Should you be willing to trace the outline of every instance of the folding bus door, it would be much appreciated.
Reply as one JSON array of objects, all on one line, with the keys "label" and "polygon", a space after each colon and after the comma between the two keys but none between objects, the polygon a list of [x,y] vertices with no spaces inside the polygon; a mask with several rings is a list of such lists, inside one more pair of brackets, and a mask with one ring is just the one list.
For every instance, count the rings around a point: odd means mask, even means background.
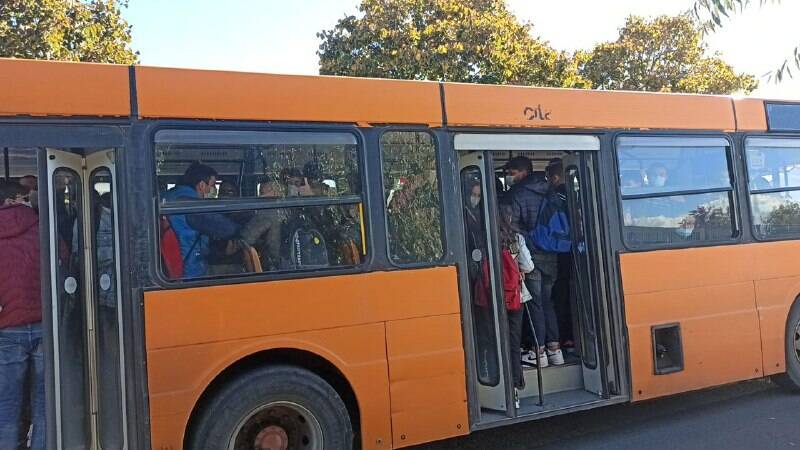
[{"label": "folding bus door", "polygon": [[54,398],[57,448],[71,449],[84,448],[116,449],[126,447],[124,380],[124,361],[122,357],[121,298],[118,286],[119,272],[119,251],[115,167],[115,149],[72,151],[48,148],[46,152],[48,205],[50,221],[49,234],[52,247],[50,254],[50,272],[55,393]]}]

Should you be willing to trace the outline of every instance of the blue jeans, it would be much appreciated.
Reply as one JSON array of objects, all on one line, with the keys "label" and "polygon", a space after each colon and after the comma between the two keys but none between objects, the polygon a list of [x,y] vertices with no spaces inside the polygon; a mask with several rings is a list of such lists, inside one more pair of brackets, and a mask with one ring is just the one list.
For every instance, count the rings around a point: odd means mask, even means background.
[{"label": "blue jeans", "polygon": [[41,323],[20,326],[0,329],[0,449],[17,449],[28,431],[27,424],[21,430],[23,403],[28,397],[24,391],[27,376],[31,375],[30,407],[33,426],[32,450],[45,450],[45,414],[43,349]]}]

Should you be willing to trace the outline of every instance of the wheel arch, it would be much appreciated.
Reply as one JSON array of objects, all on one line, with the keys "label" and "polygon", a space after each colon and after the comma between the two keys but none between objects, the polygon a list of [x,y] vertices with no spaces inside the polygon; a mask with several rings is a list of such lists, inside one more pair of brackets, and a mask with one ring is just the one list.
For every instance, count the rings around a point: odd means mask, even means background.
[{"label": "wheel arch", "polygon": [[295,348],[282,347],[263,350],[250,354],[239,359],[217,374],[206,387],[195,404],[189,417],[183,439],[184,448],[189,448],[189,439],[193,435],[192,430],[198,417],[215,394],[231,380],[242,374],[254,369],[274,365],[289,365],[305,369],[317,375],[330,384],[339,395],[347,408],[353,429],[355,441],[360,441],[361,414],[356,394],[350,382],[341,370],[329,360],[311,351]]}]

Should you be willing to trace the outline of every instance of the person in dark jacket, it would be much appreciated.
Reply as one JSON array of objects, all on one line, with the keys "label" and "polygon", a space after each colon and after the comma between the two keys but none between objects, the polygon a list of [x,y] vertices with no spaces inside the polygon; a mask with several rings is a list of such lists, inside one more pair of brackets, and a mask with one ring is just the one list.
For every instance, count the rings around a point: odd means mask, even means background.
[{"label": "person in dark jacket", "polygon": [[[24,400],[29,397],[33,428],[31,449],[41,450],[45,449],[44,372],[42,344],[40,274],[40,252],[38,215],[31,207],[27,206],[26,189],[14,182],[0,181],[0,449],[17,449],[21,436],[21,418]],[[32,376],[30,397],[23,392],[28,375]]]},{"label": "person in dark jacket", "polygon": [[[529,364],[545,367],[550,364],[563,364],[564,360],[560,347],[560,339],[557,319],[552,301],[552,289],[557,277],[557,254],[543,252],[534,245],[533,239],[529,239],[537,223],[541,205],[546,196],[550,194],[552,185],[546,180],[534,174],[530,159],[521,156],[510,159],[506,166],[506,184],[512,186],[507,196],[512,207],[512,221],[514,226],[521,231],[526,238],[526,243],[533,258],[535,269],[525,277],[525,284],[532,296],[532,300],[526,304],[525,310],[531,320],[524,320],[523,343],[524,350],[528,350],[527,354],[523,357],[523,361]],[[538,349],[534,348],[534,333],[539,345]],[[533,324],[534,330],[530,329],[529,323]]]},{"label": "person in dark jacket", "polygon": [[[211,239],[220,239],[229,240],[235,238],[239,232],[239,225],[221,213],[202,213],[200,214],[181,214],[169,216],[170,224],[177,236],[184,261],[184,278],[191,278],[205,276],[208,272],[209,243]],[[192,200],[207,198],[216,184],[217,172],[211,167],[198,163],[194,163],[189,166],[181,180],[180,184],[162,194],[162,200],[167,201]]]}]

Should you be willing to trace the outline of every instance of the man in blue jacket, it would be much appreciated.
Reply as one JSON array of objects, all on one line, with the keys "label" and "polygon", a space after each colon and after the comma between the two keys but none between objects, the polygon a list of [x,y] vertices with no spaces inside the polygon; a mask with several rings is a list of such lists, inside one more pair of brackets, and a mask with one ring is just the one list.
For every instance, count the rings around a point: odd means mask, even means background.
[{"label": "man in blue jacket", "polygon": [[[231,240],[239,234],[239,225],[221,213],[201,213],[199,214],[182,214],[169,216],[170,225],[177,236],[184,262],[183,278],[193,278],[205,276],[208,270],[209,239]],[[199,163],[192,163],[185,172],[178,185],[162,194],[162,200],[168,202],[186,200],[195,200],[208,198],[216,184],[218,174],[213,168]]]},{"label": "man in blue jacket", "polygon": [[[556,183],[555,176],[551,184],[543,177],[534,173],[531,160],[523,156],[511,158],[506,165],[506,184],[512,186],[507,195],[512,208],[512,223],[525,237],[527,246],[532,255],[535,267],[533,271],[526,275],[525,283],[533,299],[525,305],[526,313],[530,315],[530,321],[523,322],[524,328],[523,345],[528,352],[522,359],[525,363],[545,368],[550,364],[559,365],[564,364],[563,354],[560,348],[560,338],[557,318],[552,300],[552,289],[557,277],[557,260],[558,254],[545,252],[535,246],[531,235],[537,224],[542,201],[550,194]],[[534,332],[539,344],[539,349],[534,348],[532,340]],[[531,330],[525,324],[532,324],[535,329]],[[552,169],[548,165],[548,173]]]}]

